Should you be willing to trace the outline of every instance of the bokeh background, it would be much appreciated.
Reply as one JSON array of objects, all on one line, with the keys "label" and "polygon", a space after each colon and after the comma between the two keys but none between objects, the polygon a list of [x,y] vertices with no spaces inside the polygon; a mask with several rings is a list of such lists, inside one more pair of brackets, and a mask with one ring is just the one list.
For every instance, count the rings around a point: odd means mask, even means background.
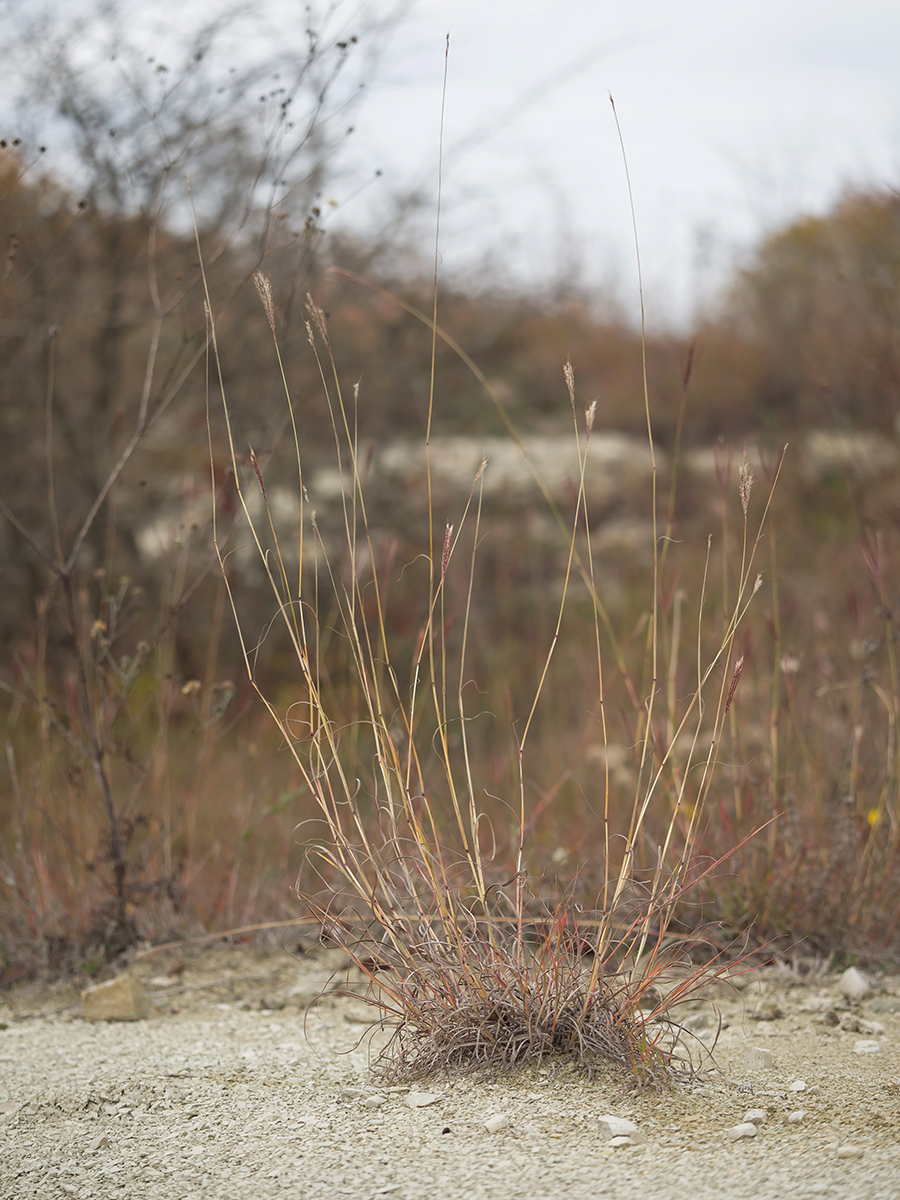
[{"label": "bokeh background", "polygon": [[[896,77],[900,21],[891,5],[758,4],[751,15],[703,3],[642,5],[640,17],[599,4],[418,3],[210,10],[206,4],[2,5],[5,73],[0,90],[0,346],[0,583],[5,766],[0,792],[5,977],[47,966],[92,970],[139,941],[291,918],[309,800],[252,683],[283,713],[303,710],[303,689],[241,512],[220,396],[227,394],[240,481],[260,512],[253,448],[284,550],[316,611],[318,663],[362,789],[370,786],[353,661],[308,528],[312,509],[339,582],[368,573],[380,583],[393,659],[409,663],[427,614],[429,529],[423,449],[429,409],[439,164],[443,174],[432,448],[435,534],[460,521],[482,455],[488,459],[465,667],[483,712],[471,735],[499,873],[514,843],[515,743],[554,635],[577,496],[578,462],[562,363],[574,363],[578,413],[596,402],[586,486],[591,521],[578,532],[599,584],[607,725],[602,733],[590,593],[573,587],[530,746],[529,868],[536,890],[573,889],[590,905],[597,878],[601,795],[625,821],[646,764],[639,762],[653,588],[653,502],[642,368],[644,350],[657,466],[656,516],[666,541],[657,590],[665,678],[652,741],[675,790],[692,750],[672,752],[698,658],[717,642],[740,586],[746,517],[762,585],[739,635],[743,664],[705,820],[704,865],[728,856],[684,901],[684,926],[714,925],[716,945],[749,936],[786,954],[882,959],[896,954],[900,680],[896,659],[900,377],[900,211]],[[306,326],[308,292],[323,307],[368,498],[368,557],[348,561],[341,490],[349,447],[338,448]],[[466,568],[448,580],[447,646],[457,648],[471,580]],[[271,281],[288,405],[270,328],[252,280],[260,269]],[[213,543],[213,510],[254,678],[248,673]],[[643,269],[644,340],[629,188],[610,91],[624,137]],[[745,451],[756,484],[745,515],[737,482]],[[304,473],[297,481],[292,414]]]}]

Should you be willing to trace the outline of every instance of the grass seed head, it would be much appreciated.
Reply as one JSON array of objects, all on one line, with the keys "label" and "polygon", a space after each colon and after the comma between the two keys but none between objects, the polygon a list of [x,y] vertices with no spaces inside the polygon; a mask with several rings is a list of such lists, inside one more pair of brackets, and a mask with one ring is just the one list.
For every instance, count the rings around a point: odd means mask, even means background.
[{"label": "grass seed head", "polygon": [[253,276],[253,280],[263,305],[270,328],[274,336],[276,331],[275,324],[275,316],[273,294],[269,279],[260,271],[256,271]]}]

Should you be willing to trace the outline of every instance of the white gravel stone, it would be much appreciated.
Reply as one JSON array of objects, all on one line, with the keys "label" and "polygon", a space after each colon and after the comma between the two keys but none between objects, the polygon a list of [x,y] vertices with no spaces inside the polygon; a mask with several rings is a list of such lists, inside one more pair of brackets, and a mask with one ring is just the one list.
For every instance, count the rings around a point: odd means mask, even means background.
[{"label": "white gravel stone", "polygon": [[410,1093],[407,1097],[407,1103],[409,1107],[418,1109],[432,1105],[443,1099],[443,1094],[423,1093]]},{"label": "white gravel stone", "polygon": [[836,1156],[841,1159],[857,1159],[863,1157],[865,1148],[849,1144],[839,1145],[836,1152]]},{"label": "white gravel stone", "polygon": [[491,1116],[484,1123],[485,1129],[491,1134],[499,1132],[510,1127],[510,1119],[507,1114],[499,1113]]},{"label": "white gravel stone", "polygon": [[854,1043],[853,1049],[856,1054],[873,1054],[881,1052],[881,1045],[878,1041],[870,1040],[859,1040]]},{"label": "white gravel stone", "polygon": [[800,1109],[793,1111],[788,1115],[787,1119],[790,1124],[801,1124],[805,1119],[807,1114],[805,1110]]},{"label": "white gravel stone", "polygon": [[747,1051],[745,1063],[748,1070],[758,1070],[771,1069],[773,1065],[773,1052],[765,1048],[753,1047]]},{"label": "white gravel stone", "polygon": [[871,984],[867,977],[855,967],[849,967],[841,976],[838,982],[839,989],[848,999],[859,1000],[866,996],[871,990]]},{"label": "white gravel stone", "polygon": [[859,1024],[859,1031],[870,1036],[882,1035],[885,1031],[885,1025],[880,1022],[864,1019],[860,1019]]},{"label": "white gravel stone", "polygon": [[598,1117],[598,1122],[601,1135],[608,1139],[624,1136],[629,1136],[637,1131],[638,1127],[635,1122],[609,1114]]},{"label": "white gravel stone", "polygon": [[788,1086],[788,1091],[792,1093],[801,1093],[807,1091],[808,1086],[805,1080],[795,1080]]},{"label": "white gravel stone", "polygon": [[765,1109],[755,1108],[748,1111],[743,1118],[743,1123],[750,1123],[757,1126],[768,1124],[768,1115]]},{"label": "white gravel stone", "polygon": [[728,1137],[733,1141],[749,1138],[755,1138],[758,1134],[757,1125],[749,1122],[743,1122],[727,1130]]}]

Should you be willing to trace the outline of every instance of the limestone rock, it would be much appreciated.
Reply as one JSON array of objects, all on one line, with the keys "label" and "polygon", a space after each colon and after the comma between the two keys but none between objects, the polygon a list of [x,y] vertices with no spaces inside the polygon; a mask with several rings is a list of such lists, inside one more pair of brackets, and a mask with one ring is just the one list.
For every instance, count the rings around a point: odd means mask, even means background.
[{"label": "limestone rock", "polygon": [[598,1118],[599,1127],[601,1135],[608,1139],[616,1137],[626,1137],[636,1133],[638,1128],[636,1124],[630,1120],[612,1115],[603,1115]]},{"label": "limestone rock", "polygon": [[745,1115],[742,1123],[750,1123],[759,1126],[764,1125],[768,1123],[768,1112],[764,1109],[756,1108],[748,1111]]},{"label": "limestone rock", "polygon": [[152,1003],[149,995],[141,982],[133,976],[126,974],[81,992],[82,1015],[86,1021],[133,1021],[147,1018],[152,1013]]},{"label": "limestone rock", "polygon": [[881,1052],[881,1044],[873,1040],[859,1040],[854,1043],[853,1049],[856,1054],[875,1054]]},{"label": "limestone rock", "polygon": [[758,1134],[758,1130],[756,1125],[750,1122],[743,1122],[727,1130],[728,1137],[733,1141],[740,1140],[746,1138],[755,1138]]},{"label": "limestone rock", "polygon": [[510,1119],[506,1114],[498,1113],[488,1118],[484,1123],[486,1130],[490,1133],[496,1133],[508,1128],[510,1124]]},{"label": "limestone rock", "polygon": [[773,1056],[771,1051],[764,1048],[754,1047],[748,1050],[746,1057],[746,1069],[753,1070],[770,1069],[773,1064]]}]

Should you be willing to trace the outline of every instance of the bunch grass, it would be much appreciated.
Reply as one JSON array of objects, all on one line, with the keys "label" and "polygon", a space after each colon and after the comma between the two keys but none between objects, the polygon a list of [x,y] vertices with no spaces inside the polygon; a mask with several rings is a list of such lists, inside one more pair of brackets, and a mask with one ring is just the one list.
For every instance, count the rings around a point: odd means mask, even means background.
[{"label": "bunch grass", "polygon": [[[715,864],[698,865],[697,856],[721,733],[741,675],[742,660],[733,656],[736,634],[760,581],[753,564],[772,493],[755,533],[748,526],[752,473],[746,462],[739,477],[744,536],[736,595],[712,654],[704,654],[701,630],[706,594],[699,596],[695,685],[686,701],[676,702],[670,682],[667,746],[658,746],[653,710],[660,687],[659,537],[656,530],[656,465],[653,461],[654,566],[643,683],[630,685],[635,711],[640,770],[626,829],[614,827],[608,765],[598,803],[596,852],[602,877],[593,910],[583,911],[566,889],[550,901],[539,896],[529,872],[528,744],[561,634],[568,597],[578,577],[591,599],[599,726],[606,747],[604,642],[622,665],[593,569],[585,474],[595,408],[580,416],[573,368],[566,362],[563,373],[580,457],[575,513],[566,531],[566,563],[556,623],[521,728],[513,731],[518,793],[504,807],[515,834],[502,847],[484,805],[470,748],[467,649],[488,463],[482,461],[455,522],[435,518],[429,442],[436,384],[432,376],[425,434],[428,542],[421,552],[428,574],[421,623],[410,661],[396,658],[384,599],[390,580],[381,572],[369,516],[357,429],[358,386],[346,395],[322,308],[309,296],[307,334],[318,368],[342,483],[340,540],[323,532],[304,485],[305,465],[283,370],[285,400],[292,425],[301,513],[292,566],[269,503],[264,469],[251,446],[242,466],[228,406],[214,321],[210,319],[210,349],[218,378],[225,432],[241,506],[281,623],[296,658],[301,699],[280,711],[257,683],[256,654],[228,581],[228,545],[213,531],[237,626],[248,677],[275,722],[318,816],[300,830],[306,862],[296,892],[329,940],[343,946],[369,983],[367,998],[394,1034],[378,1065],[391,1079],[418,1079],[443,1069],[507,1071],[550,1056],[570,1059],[590,1074],[616,1065],[637,1085],[656,1085],[692,1074],[699,1060],[673,1015],[677,1006],[726,969],[721,956],[693,967],[672,924],[685,895]],[[353,718],[335,701],[321,647],[326,594],[352,662]],[[447,581],[456,570],[464,572],[466,600],[460,631],[451,638],[447,609]],[[643,879],[638,864],[659,809],[669,813],[654,865]],[[258,273],[256,283],[280,364],[275,299],[268,278]],[[680,656],[680,623],[668,641],[670,663]],[[439,331],[436,303],[429,323],[434,347]],[[688,738],[689,752],[675,757],[672,749]],[[214,416],[209,412],[211,465]]]}]

